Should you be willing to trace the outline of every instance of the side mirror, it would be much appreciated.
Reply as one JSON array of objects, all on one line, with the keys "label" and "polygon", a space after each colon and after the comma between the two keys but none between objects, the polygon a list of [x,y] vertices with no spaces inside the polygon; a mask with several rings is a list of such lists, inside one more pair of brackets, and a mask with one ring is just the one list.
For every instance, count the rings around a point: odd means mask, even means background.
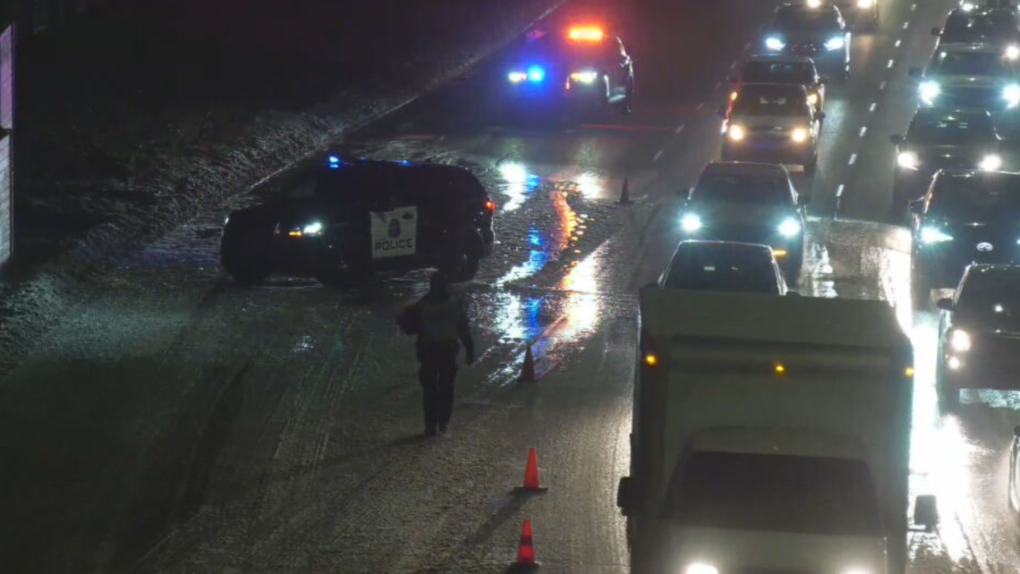
[{"label": "side mirror", "polygon": [[909,203],[909,210],[912,214],[919,215],[924,215],[924,199],[917,199],[919,200],[914,200]]},{"label": "side mirror", "polygon": [[905,138],[901,135],[891,135],[890,138],[891,143],[895,145],[899,145],[903,143],[904,139]]},{"label": "side mirror", "polygon": [[630,516],[634,505],[634,487],[632,477],[626,476],[620,478],[617,495],[617,505],[621,508],[623,516]]},{"label": "side mirror", "polygon": [[950,298],[941,298],[936,303],[936,307],[941,310],[948,311],[952,311],[954,307],[953,300]]},{"label": "side mirror", "polygon": [[934,27],[930,30],[932,35],[937,37],[941,35],[941,31],[939,27]]},{"label": "side mirror", "polygon": [[933,495],[918,495],[915,500],[913,521],[915,525],[922,526],[926,532],[933,532],[939,521],[937,503],[937,498]]},{"label": "side mirror", "polygon": [[923,72],[921,68],[914,67],[909,69],[909,77],[916,79],[920,79]]}]

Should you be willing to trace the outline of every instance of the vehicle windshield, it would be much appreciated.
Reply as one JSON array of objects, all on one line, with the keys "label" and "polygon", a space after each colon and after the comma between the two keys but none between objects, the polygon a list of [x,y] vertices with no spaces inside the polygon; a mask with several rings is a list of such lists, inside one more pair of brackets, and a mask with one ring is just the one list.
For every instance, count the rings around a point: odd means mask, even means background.
[{"label": "vehicle windshield", "polygon": [[773,116],[805,116],[809,115],[806,93],[801,89],[786,89],[779,87],[748,86],[741,90],[733,104],[732,113],[756,116],[768,115]]},{"label": "vehicle windshield", "polygon": [[836,31],[840,30],[839,20],[835,11],[830,9],[811,9],[797,6],[790,9],[781,10],[776,16],[773,25],[774,29],[796,31]]},{"label": "vehicle windshield", "polygon": [[881,536],[882,530],[875,489],[867,465],[860,461],[830,458],[709,452],[698,452],[689,457],[684,476],[679,477],[679,487],[673,489],[672,518],[682,525],[696,527],[800,533],[840,536]]},{"label": "vehicle windshield", "polygon": [[993,52],[941,52],[933,64],[932,72],[938,75],[998,76],[1009,74],[1010,68],[1003,56]]},{"label": "vehicle windshield", "polygon": [[1018,31],[1012,16],[1008,14],[971,14],[956,12],[948,19],[942,35],[942,42],[964,43],[1001,42],[1012,40],[1016,38]]},{"label": "vehicle windshield", "polygon": [[747,83],[794,83],[804,85],[815,83],[815,73],[812,65],[807,63],[757,61],[759,62],[749,62],[745,68],[743,81]]},{"label": "vehicle windshield", "polygon": [[690,199],[695,203],[714,202],[756,204],[783,206],[792,206],[793,202],[789,187],[786,179],[778,176],[711,174],[706,174],[701,177]]},{"label": "vehicle windshield", "polygon": [[957,314],[988,328],[997,328],[1020,332],[1020,273],[1008,272],[995,272],[977,273],[972,271],[967,277],[961,290],[955,308]]},{"label": "vehicle windshield", "polygon": [[672,289],[750,292],[772,294],[779,294],[779,283],[776,276],[776,269],[768,252],[765,248],[752,247],[742,248],[696,245],[681,247],[671,265],[663,288]]},{"label": "vehicle windshield", "polygon": [[907,136],[912,143],[918,143],[924,145],[935,145],[958,146],[986,143],[993,141],[995,137],[994,126],[990,117],[977,115],[968,117],[946,116],[937,120],[919,120],[912,123]]},{"label": "vehicle windshield", "polygon": [[1009,222],[1020,221],[1020,190],[1016,189],[1014,180],[1010,179],[1008,184],[1002,181],[996,182],[981,178],[966,179],[962,178],[951,178],[939,184],[932,195],[927,211],[928,215],[944,216],[952,220],[970,223],[996,223],[1002,221]]}]

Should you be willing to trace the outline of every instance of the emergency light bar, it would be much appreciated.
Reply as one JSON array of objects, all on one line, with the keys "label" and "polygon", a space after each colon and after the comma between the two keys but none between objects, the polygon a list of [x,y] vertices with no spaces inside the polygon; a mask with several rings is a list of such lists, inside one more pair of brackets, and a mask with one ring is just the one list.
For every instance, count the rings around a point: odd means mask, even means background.
[{"label": "emergency light bar", "polygon": [[593,26],[586,26],[584,27],[574,27],[569,29],[568,36],[570,40],[578,42],[601,42],[604,38],[604,32],[601,28]]}]

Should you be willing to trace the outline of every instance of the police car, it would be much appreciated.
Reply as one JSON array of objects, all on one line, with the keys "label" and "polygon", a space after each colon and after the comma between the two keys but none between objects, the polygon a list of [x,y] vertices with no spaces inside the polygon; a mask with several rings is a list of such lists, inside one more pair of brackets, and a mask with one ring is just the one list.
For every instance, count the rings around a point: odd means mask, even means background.
[{"label": "police car", "polygon": [[221,263],[228,274],[238,282],[250,284],[276,274],[316,277],[327,285],[341,285],[377,274],[391,274],[436,267],[456,282],[473,279],[481,259],[491,254],[494,242],[493,222],[495,206],[476,177],[468,170],[454,166],[368,160],[347,160],[336,154],[329,154],[314,168],[312,193],[278,198],[264,204],[232,212],[226,220],[221,241]]},{"label": "police car", "polygon": [[522,106],[528,110],[545,106],[565,106],[584,109],[604,108],[612,104],[619,104],[623,110],[631,103],[635,92],[635,78],[633,62],[621,39],[597,25],[576,25],[553,31],[539,29],[529,32],[507,65],[502,81],[507,102],[513,107]]}]

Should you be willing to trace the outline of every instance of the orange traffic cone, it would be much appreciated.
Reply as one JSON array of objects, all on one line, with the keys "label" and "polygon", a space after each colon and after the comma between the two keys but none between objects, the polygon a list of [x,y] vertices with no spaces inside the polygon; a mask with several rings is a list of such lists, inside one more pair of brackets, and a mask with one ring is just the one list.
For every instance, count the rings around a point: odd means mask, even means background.
[{"label": "orange traffic cone", "polygon": [[626,204],[630,203],[629,192],[629,178],[625,177],[621,194],[619,201],[620,204]]},{"label": "orange traffic cone", "polygon": [[525,519],[523,523],[521,536],[518,550],[517,559],[513,565],[513,569],[532,569],[537,568],[539,564],[536,559],[532,536],[532,529],[530,520]]},{"label": "orange traffic cone", "polygon": [[534,492],[545,492],[549,488],[540,486],[539,471],[537,463],[537,452],[535,447],[531,447],[528,454],[528,458],[525,471],[523,486],[519,487],[518,490]]},{"label": "orange traffic cone", "polygon": [[528,345],[527,348],[524,361],[519,379],[519,382],[528,383],[532,383],[536,382],[535,367],[533,353],[532,355],[531,345]]}]

